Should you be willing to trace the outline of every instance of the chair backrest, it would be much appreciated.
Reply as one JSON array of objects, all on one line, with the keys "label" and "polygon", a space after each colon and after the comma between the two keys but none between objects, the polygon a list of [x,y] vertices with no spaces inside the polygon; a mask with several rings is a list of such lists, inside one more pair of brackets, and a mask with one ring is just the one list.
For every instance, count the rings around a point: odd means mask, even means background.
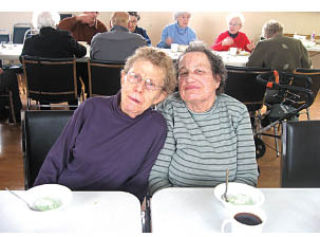
[{"label": "chair backrest", "polygon": [[237,67],[231,66],[226,66],[227,72],[227,76],[225,88],[225,93],[235,98],[244,103],[247,107],[249,111],[255,111],[261,109],[263,104],[264,96],[266,90],[265,85],[260,84],[256,79],[257,75],[271,72],[269,69],[263,68]]},{"label": "chair backrest", "polygon": [[48,152],[57,139],[61,133],[65,125],[72,115],[74,111],[67,110],[45,111],[41,111],[39,110],[35,111],[29,110],[31,111],[25,111],[25,116],[23,124],[23,140],[24,162],[25,189],[31,188],[37,176],[43,162]]},{"label": "chair backrest", "polygon": [[122,70],[124,66],[124,62],[110,62],[95,60],[89,60],[88,63],[89,88],[89,93],[90,97],[94,96],[109,95],[114,95],[119,91],[120,87],[121,70]]},{"label": "chair backrest", "polygon": [[5,33],[0,33],[0,44],[2,42],[6,43],[9,42],[10,38],[8,32],[7,34]]},{"label": "chair backrest", "polygon": [[61,13],[59,14],[60,16],[60,20],[62,20],[66,18],[74,16],[70,13]]},{"label": "chair backrest", "polygon": [[319,147],[320,133],[320,120],[311,121],[288,122],[283,124],[282,143],[282,163],[281,167],[282,173],[282,187],[320,187],[320,151]]},{"label": "chair backrest", "polygon": [[45,58],[29,56],[23,56],[22,58],[24,73],[25,78],[27,87],[27,98],[32,99],[37,101],[44,100],[48,101],[52,103],[58,103],[72,100],[76,100],[78,97],[77,87],[76,66],[76,58]]},{"label": "chair backrest", "polygon": [[312,79],[312,84],[310,89],[311,89],[314,95],[314,97],[316,97],[319,91],[320,87],[320,69],[296,69],[295,74],[307,76]]},{"label": "chair backrest", "polygon": [[25,37],[25,32],[33,27],[32,26],[32,25],[28,23],[16,23],[15,25],[14,23],[13,36],[13,43],[16,44],[23,44]]}]

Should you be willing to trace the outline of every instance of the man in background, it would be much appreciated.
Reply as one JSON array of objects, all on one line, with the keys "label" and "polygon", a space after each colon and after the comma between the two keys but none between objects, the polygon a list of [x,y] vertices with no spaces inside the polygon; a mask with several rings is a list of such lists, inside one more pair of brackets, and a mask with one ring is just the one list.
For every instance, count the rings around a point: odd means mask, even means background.
[{"label": "man in background", "polygon": [[106,26],[99,20],[97,19],[98,13],[99,12],[84,12],[83,14],[76,16],[66,18],[60,21],[59,25],[58,23],[58,28],[62,30],[66,30],[72,33],[72,36],[78,41],[85,41],[90,45],[92,39],[95,34],[100,33],[108,31],[107,30]]},{"label": "man in background", "polygon": [[288,37],[283,36],[283,26],[278,22],[274,20],[270,20],[263,25],[262,34],[265,39],[260,41],[250,56],[248,61],[247,66],[252,66],[269,68],[269,69],[287,72],[291,72],[298,68],[311,68],[311,61],[309,57],[308,53],[306,49],[300,40]]},{"label": "man in background", "polygon": [[146,46],[147,44],[146,40],[140,35],[130,32],[128,28],[129,20],[129,14],[126,12],[114,12],[111,19],[111,23],[112,29],[108,32],[98,34],[93,37],[91,44],[90,57],[93,59],[103,60],[118,61],[125,61],[127,57],[131,56],[135,51],[138,48],[142,46]]}]

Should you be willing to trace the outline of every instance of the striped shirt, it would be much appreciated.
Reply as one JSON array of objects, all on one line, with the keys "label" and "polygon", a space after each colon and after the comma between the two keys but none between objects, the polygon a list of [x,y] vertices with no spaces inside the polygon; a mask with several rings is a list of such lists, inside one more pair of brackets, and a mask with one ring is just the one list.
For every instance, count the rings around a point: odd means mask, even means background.
[{"label": "striped shirt", "polygon": [[165,144],[158,157],[151,171],[149,178],[149,186],[151,194],[160,188],[176,186],[185,187],[204,187],[208,186],[213,187],[220,183],[225,182],[225,173],[227,168],[229,168],[229,181],[245,183],[251,185],[256,185],[258,176],[255,147],[249,115],[245,105],[230,96],[223,94],[217,96],[214,105],[209,111],[202,113],[195,113],[189,110],[186,105],[177,92],[157,107],[162,113],[167,120],[168,132]]}]

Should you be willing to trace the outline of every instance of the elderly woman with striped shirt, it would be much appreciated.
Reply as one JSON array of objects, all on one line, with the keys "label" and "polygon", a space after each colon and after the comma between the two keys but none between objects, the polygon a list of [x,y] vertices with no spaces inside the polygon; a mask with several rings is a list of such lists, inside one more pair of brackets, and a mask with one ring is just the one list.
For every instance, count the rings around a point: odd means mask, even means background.
[{"label": "elderly woman with striped shirt", "polygon": [[258,174],[254,141],[248,112],[246,106],[237,100],[223,93],[226,71],[221,59],[204,46],[199,44],[190,46],[180,57],[178,61],[178,69],[179,91],[166,99],[158,108],[167,120],[168,131],[166,141],[153,167],[149,177],[149,187],[151,194],[162,188],[175,186],[184,187],[213,187],[225,181],[226,168],[229,168],[229,181],[245,183],[253,186],[257,184]]}]

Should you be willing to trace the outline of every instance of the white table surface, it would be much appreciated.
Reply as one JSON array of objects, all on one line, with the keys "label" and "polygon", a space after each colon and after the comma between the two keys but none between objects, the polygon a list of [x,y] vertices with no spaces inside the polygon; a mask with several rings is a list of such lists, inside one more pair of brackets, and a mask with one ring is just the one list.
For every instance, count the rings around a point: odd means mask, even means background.
[{"label": "white table surface", "polygon": [[[229,213],[218,200],[214,197],[214,188],[169,188],[158,191],[154,194],[151,201],[152,229],[152,233],[179,233],[220,232],[221,225],[224,219],[229,218]],[[295,189],[283,188],[262,188],[261,190],[265,196],[265,202],[261,207],[265,212],[267,216],[263,232],[320,232],[320,188]]]},{"label": "white table surface", "polygon": [[[240,55],[232,55],[228,52],[230,51],[212,51],[216,54],[222,57],[222,59],[225,65],[234,66],[245,67],[248,60],[249,55],[244,56]],[[160,49],[163,51],[167,53],[173,60],[177,60],[181,53],[182,52],[172,52],[171,49]]]},{"label": "white table surface", "polygon": [[21,55],[22,50],[23,46],[23,44],[3,44],[1,45],[0,46],[0,59],[4,60],[8,60],[12,61],[14,60],[18,60],[20,55]]},{"label": "white table surface", "polygon": [[[18,60],[22,50],[23,45],[21,44],[4,44],[4,47],[0,46],[0,59],[5,60]],[[248,60],[248,56],[235,55],[230,55],[230,53],[228,52],[222,52],[214,51],[214,53],[215,53],[222,57],[223,61],[224,61],[225,65],[238,66],[245,66]],[[178,58],[181,53],[182,52],[178,52],[174,53],[169,49],[160,49],[165,52],[174,60],[178,59]],[[85,46],[87,49],[87,53],[85,57],[77,59],[77,61],[82,62],[84,62],[90,58],[90,46],[86,44]]]},{"label": "white table surface", "polygon": [[[13,61],[14,60],[19,60],[19,58],[21,54],[23,46],[23,44],[2,44],[4,45],[0,45],[0,59],[5,60]],[[89,57],[90,59],[90,46],[88,45],[83,45],[87,48],[87,52],[86,55],[82,58],[77,59],[77,61],[81,61],[80,62],[88,60]]]},{"label": "white table surface", "polygon": [[[126,233],[135,234],[142,233],[140,201],[135,196],[129,193],[117,191],[101,192],[73,192],[73,199],[70,205],[61,210],[42,212],[36,212],[29,210],[27,206],[20,200],[15,197],[7,191],[0,191],[0,233],[7,232],[21,232],[28,233],[35,232],[58,233],[90,233],[94,232],[107,233],[111,232],[116,233]],[[24,191],[16,191],[18,194],[23,195]]]}]

